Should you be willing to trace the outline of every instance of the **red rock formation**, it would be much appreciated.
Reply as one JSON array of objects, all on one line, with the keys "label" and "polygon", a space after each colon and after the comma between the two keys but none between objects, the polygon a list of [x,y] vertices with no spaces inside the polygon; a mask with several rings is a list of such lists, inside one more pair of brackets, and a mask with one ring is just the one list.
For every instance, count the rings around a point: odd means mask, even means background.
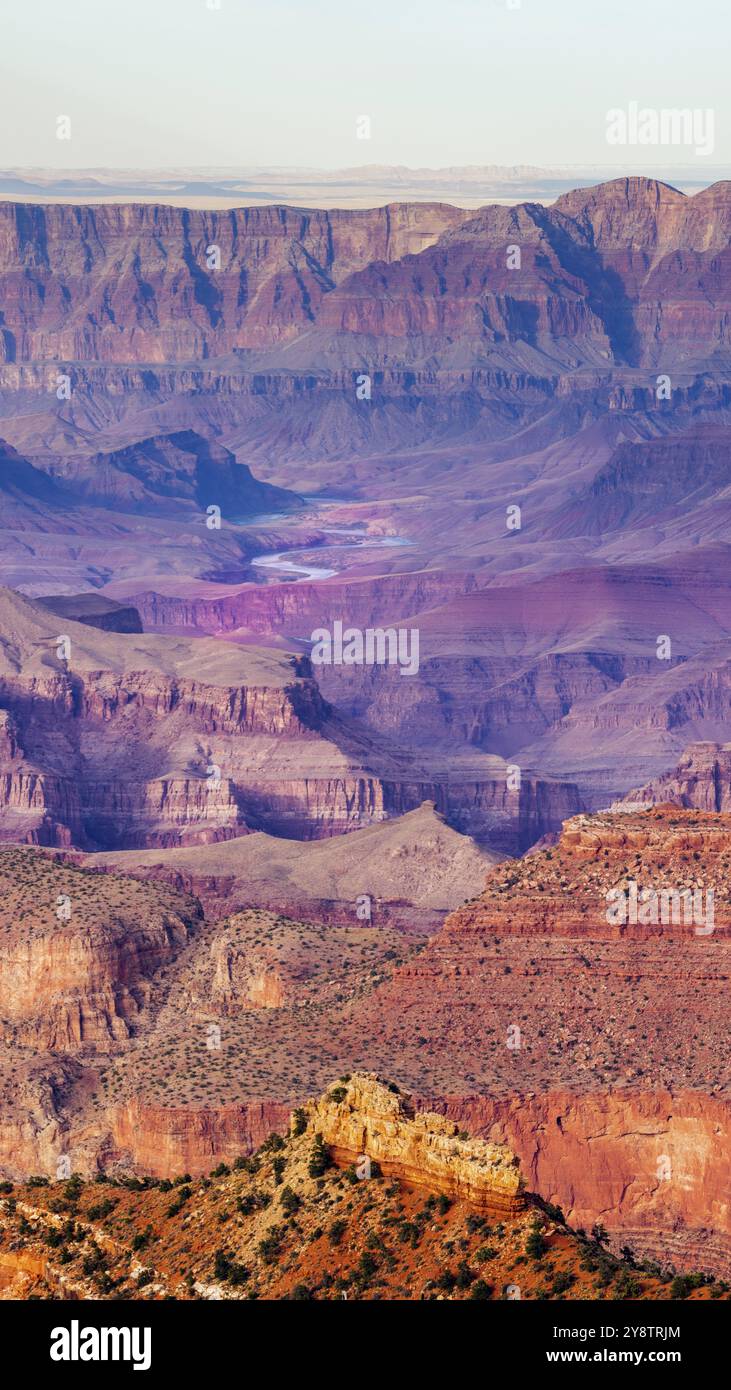
[{"label": "red rock formation", "polygon": [[[503,935],[646,939],[652,936],[682,935],[731,937],[731,817],[677,809],[665,804],[653,810],[576,817],[566,822],[557,845],[492,870],[481,898],[450,915],[448,930],[454,935],[495,931]],[[661,904],[650,901],[643,907],[643,893],[689,895],[678,907],[668,901],[666,921],[661,918]],[[620,915],[615,909],[614,890],[627,894],[626,910]],[[704,923],[708,894],[713,893],[713,907],[708,931]],[[700,899],[697,914],[692,911],[694,896]],[[632,884],[638,901],[631,910]]]},{"label": "red rock formation", "polygon": [[232,1163],[239,1155],[252,1152],[274,1131],[286,1130],[291,1106],[277,1102],[253,1101],[245,1105],[203,1108],[153,1106],[134,1101],[114,1110],[109,1117],[109,1132],[97,1152],[99,1165],[110,1169],[114,1166],[171,1178],[186,1171],[198,1175],[209,1172],[218,1162]]},{"label": "red rock formation", "polygon": [[5,1041],[63,1053],[107,1046],[130,1036],[130,1021],[138,1016],[154,974],[180,951],[201,915],[197,903],[171,894],[163,887],[106,876],[98,879],[70,866],[60,867],[53,856],[11,849],[2,856],[3,891],[7,921],[0,948],[0,1017]]},{"label": "red rock formation", "polygon": [[696,1092],[623,1089],[578,1096],[569,1090],[517,1096],[507,1101],[487,1098],[445,1100],[443,1111],[472,1132],[507,1144],[518,1155],[528,1188],[561,1206],[572,1227],[590,1230],[598,1220],[610,1230],[617,1248],[627,1244],[640,1256],[678,1267],[713,1269],[727,1277],[731,1272],[731,1224],[729,1210],[726,1153],[731,1127],[728,1099]]}]

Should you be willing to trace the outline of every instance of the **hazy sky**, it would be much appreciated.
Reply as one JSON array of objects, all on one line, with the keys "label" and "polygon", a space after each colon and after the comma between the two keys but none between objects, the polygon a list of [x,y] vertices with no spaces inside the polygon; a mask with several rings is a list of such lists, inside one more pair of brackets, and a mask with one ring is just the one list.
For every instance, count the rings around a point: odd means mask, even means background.
[{"label": "hazy sky", "polygon": [[[605,140],[606,111],[636,101],[642,106],[714,109],[715,147],[708,163],[731,163],[729,73],[730,3],[722,0],[519,0],[441,0],[219,0],[142,0],[0,0],[0,166],[109,167],[304,165],[330,168],[369,163],[437,166],[488,163],[686,165],[697,158],[689,148],[609,147]],[[371,139],[356,138],[356,120],[366,114],[371,120]],[[57,117],[71,119],[71,140],[57,140]]]}]

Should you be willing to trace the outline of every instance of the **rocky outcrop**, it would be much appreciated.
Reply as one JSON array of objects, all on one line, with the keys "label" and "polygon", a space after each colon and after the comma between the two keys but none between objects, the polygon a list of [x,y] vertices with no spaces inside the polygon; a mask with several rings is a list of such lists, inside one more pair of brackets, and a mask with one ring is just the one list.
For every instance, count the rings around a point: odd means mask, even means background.
[{"label": "rocky outcrop", "polygon": [[642,939],[658,936],[731,937],[731,897],[729,890],[731,863],[731,816],[680,809],[667,805],[642,811],[635,808],[568,819],[555,847],[538,850],[521,861],[498,866],[489,876],[482,897],[451,914],[446,928],[455,935],[495,931],[501,935]]},{"label": "rocky outcrop", "polygon": [[29,1291],[36,1288],[39,1280],[46,1284],[47,1280],[52,1285],[56,1282],[49,1268],[49,1261],[41,1255],[37,1255],[21,1249],[0,1251],[0,1291],[9,1287],[13,1290],[11,1296],[18,1299],[28,1297]]},{"label": "rocky outcrop", "polygon": [[355,1074],[333,1087],[331,1091],[306,1109],[311,1132],[321,1134],[333,1157],[342,1164],[357,1163],[364,1155],[379,1165],[385,1176],[464,1200],[482,1210],[514,1212],[524,1206],[523,1183],[517,1158],[505,1147],[472,1139],[461,1133],[455,1122],[437,1114],[415,1108],[411,1098],[372,1074]]},{"label": "rocky outcrop", "polygon": [[629,792],[625,798],[612,806],[613,811],[631,811],[634,806],[673,802],[678,806],[712,812],[731,813],[731,744],[724,745],[708,741],[690,745],[684,752],[676,767],[644,785]]},{"label": "rocky outcrop", "polygon": [[213,975],[211,993],[214,1004],[223,1015],[246,1008],[281,1008],[294,992],[292,988],[293,983],[273,952],[263,948],[256,954],[244,953],[228,941],[219,940],[215,943],[212,953]]}]

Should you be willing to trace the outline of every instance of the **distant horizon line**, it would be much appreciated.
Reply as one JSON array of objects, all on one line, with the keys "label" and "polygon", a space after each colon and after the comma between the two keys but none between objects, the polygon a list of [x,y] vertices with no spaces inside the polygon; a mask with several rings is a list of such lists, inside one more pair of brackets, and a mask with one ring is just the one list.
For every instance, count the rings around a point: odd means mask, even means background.
[{"label": "distant horizon line", "polygon": [[[228,173],[234,176],[245,174],[271,174],[314,173],[327,175],[349,173],[396,173],[438,175],[461,173],[486,173],[516,175],[535,174],[546,175],[597,171],[620,170],[628,176],[635,172],[634,166],[621,162],[601,164],[589,161],[548,165],[521,163],[500,164],[496,163],[475,164],[419,165],[391,164],[371,161],[365,164],[346,164],[333,166],[298,164],[241,164],[237,165],[211,164],[172,164],[68,165],[58,168],[47,165],[0,165],[0,174],[41,174],[58,179],[66,174],[113,175],[134,173],[141,175],[176,176],[195,172],[210,175]],[[664,172],[707,177],[710,170],[727,169],[731,177],[731,165],[724,162],[699,166],[697,162],[653,165]],[[636,176],[657,177],[645,172],[645,165],[637,164]]]},{"label": "distant horizon line", "polygon": [[541,169],[536,166],[468,165],[429,169],[374,164],[331,170],[294,166],[188,167],[140,169],[97,169],[0,168],[0,204],[12,203],[33,206],[165,206],[215,212],[271,206],[306,211],[368,211],[396,204],[413,206],[446,205],[468,212],[489,206],[550,205],[569,193],[625,180],[654,182],[690,198],[731,179],[731,172],[725,165],[705,165],[691,166],[578,165]]}]

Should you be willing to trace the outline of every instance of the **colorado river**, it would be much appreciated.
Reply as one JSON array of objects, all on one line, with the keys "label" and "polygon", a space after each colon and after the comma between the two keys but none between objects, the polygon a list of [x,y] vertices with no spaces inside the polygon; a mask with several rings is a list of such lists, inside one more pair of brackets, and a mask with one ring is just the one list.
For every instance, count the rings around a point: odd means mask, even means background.
[{"label": "colorado river", "polygon": [[[250,563],[253,567],[271,570],[288,575],[296,575],[299,582],[311,580],[323,580],[334,576],[341,571],[334,568],[298,563],[286,557],[290,555],[310,554],[314,547],[303,547],[301,551],[277,552],[264,553],[252,558]],[[322,528],[324,534],[350,538],[350,540],[339,540],[318,548],[328,551],[335,550],[350,552],[355,549],[387,548],[410,545],[411,541],[399,536],[379,536],[369,535],[362,531],[350,530],[346,528]]]}]

